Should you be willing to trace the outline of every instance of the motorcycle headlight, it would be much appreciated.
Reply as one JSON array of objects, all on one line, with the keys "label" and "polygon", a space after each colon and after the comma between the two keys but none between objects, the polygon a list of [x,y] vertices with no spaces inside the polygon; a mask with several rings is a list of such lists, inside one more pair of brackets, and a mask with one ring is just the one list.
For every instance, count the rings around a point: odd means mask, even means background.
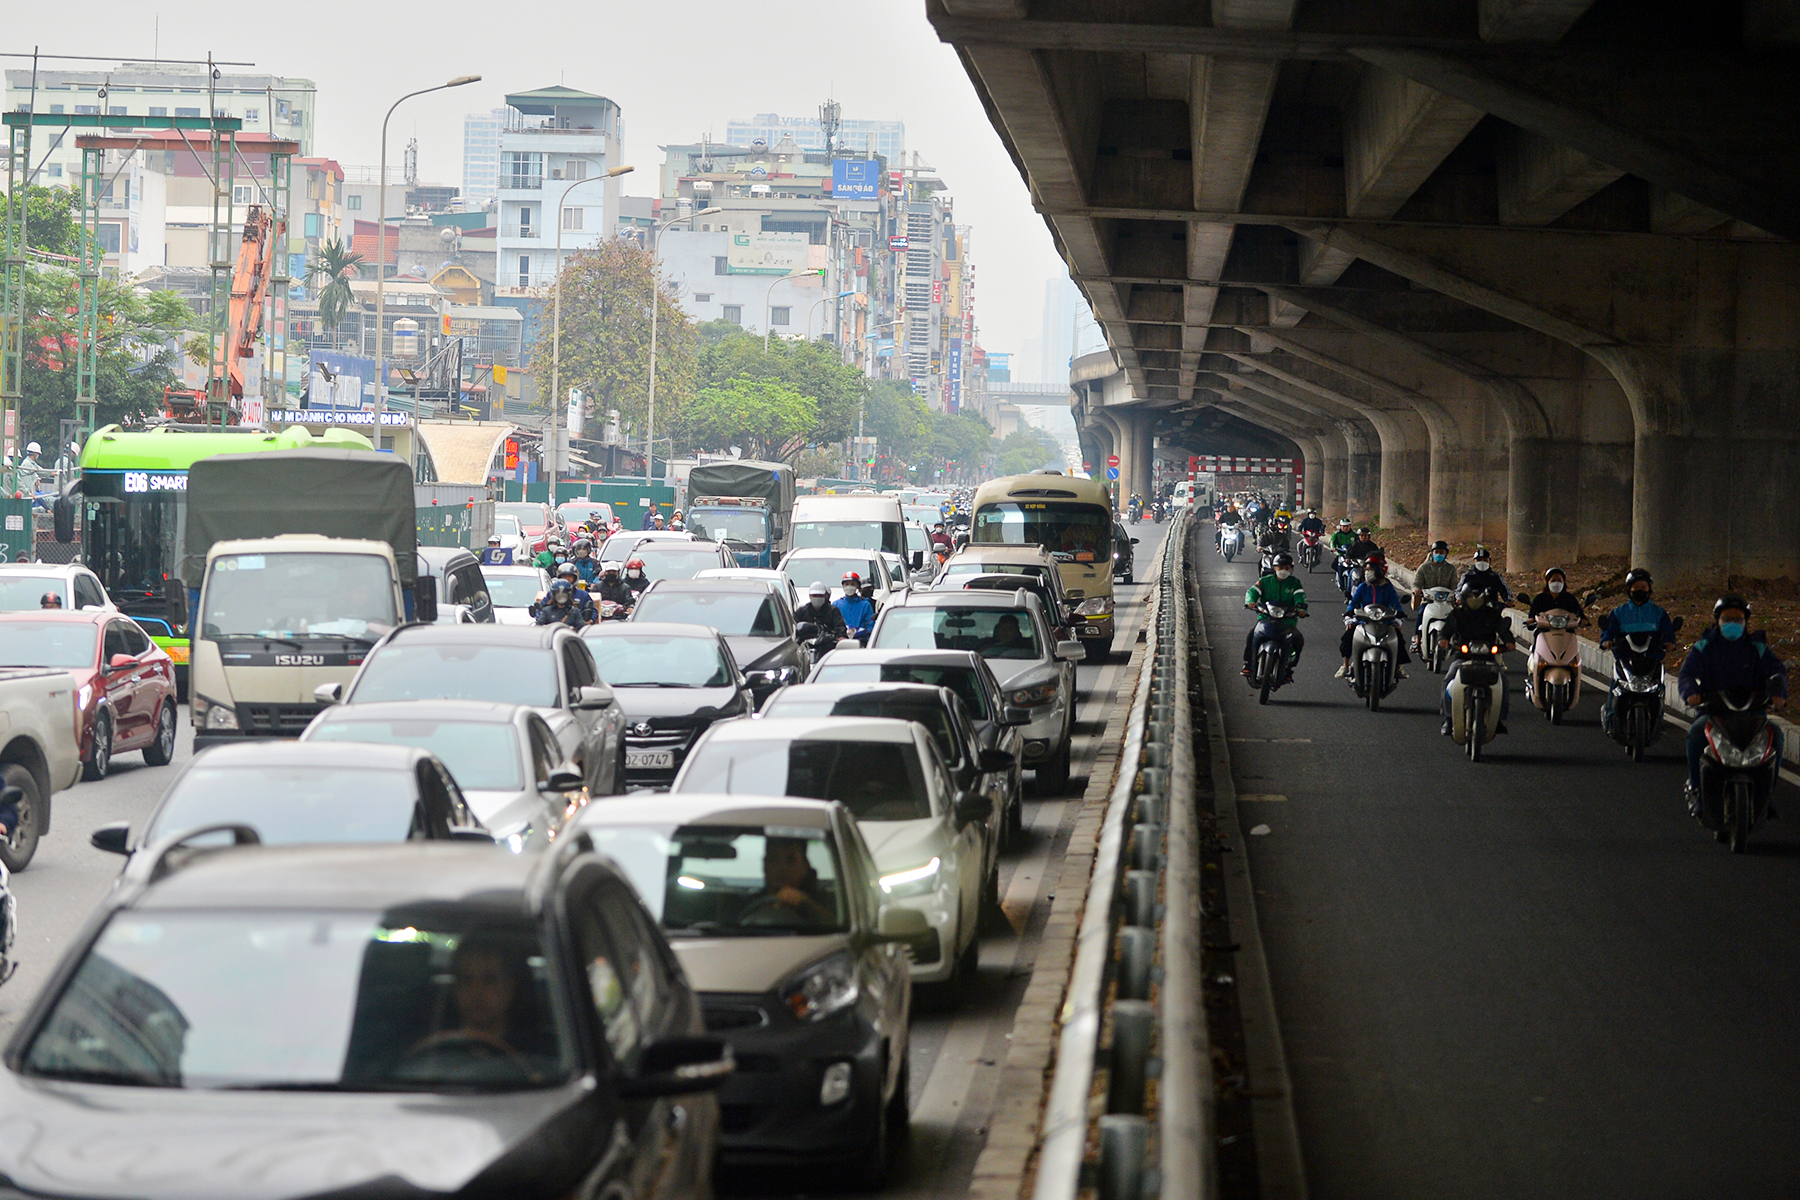
[{"label": "motorcycle headlight", "polygon": [[1112,614],[1114,609],[1114,600],[1110,597],[1102,596],[1085,600],[1078,604],[1074,610],[1077,615],[1092,618],[1107,616]]},{"label": "motorcycle headlight", "polygon": [[1653,676],[1628,676],[1625,680],[1626,688],[1632,692],[1645,694],[1661,692],[1665,687],[1662,680]]},{"label": "motorcycle headlight", "polygon": [[1007,693],[1007,700],[1009,704],[1022,707],[1033,707],[1051,703],[1056,698],[1057,686],[1055,681],[1012,690]]},{"label": "motorcycle headlight", "polygon": [[852,958],[847,954],[837,954],[816,962],[790,978],[778,987],[778,995],[795,1017],[804,1021],[818,1021],[855,1003],[860,993]]},{"label": "motorcycle headlight", "polygon": [[882,876],[878,881],[883,893],[894,896],[911,896],[927,894],[934,889],[941,869],[941,859],[934,856],[924,865]]},{"label": "motorcycle headlight", "polygon": [[193,704],[193,717],[204,729],[234,731],[240,728],[234,710],[231,705],[195,697]]},{"label": "motorcycle headlight", "polygon": [[1747,747],[1740,749],[1727,738],[1718,736],[1716,728],[1709,726],[1706,731],[1709,745],[1722,765],[1728,768],[1741,769],[1751,769],[1762,765],[1773,753],[1773,732],[1767,728]]}]

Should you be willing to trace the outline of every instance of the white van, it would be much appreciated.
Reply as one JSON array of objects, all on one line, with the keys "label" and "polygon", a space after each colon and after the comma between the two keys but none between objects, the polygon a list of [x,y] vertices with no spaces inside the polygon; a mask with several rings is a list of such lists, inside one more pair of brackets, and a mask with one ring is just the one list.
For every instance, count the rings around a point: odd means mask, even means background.
[{"label": "white van", "polygon": [[839,548],[874,550],[909,558],[904,516],[900,504],[894,496],[856,495],[803,496],[796,499],[791,525],[791,549]]},{"label": "white van", "polygon": [[1184,480],[1177,482],[1174,486],[1172,497],[1172,507],[1178,510],[1192,506],[1194,500],[1195,483]]}]

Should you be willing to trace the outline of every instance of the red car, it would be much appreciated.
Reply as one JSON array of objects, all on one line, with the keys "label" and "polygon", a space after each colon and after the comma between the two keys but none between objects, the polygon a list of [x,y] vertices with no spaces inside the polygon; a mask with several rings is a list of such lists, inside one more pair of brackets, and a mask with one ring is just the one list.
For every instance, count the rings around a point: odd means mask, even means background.
[{"label": "red car", "polygon": [[141,749],[149,766],[168,765],[174,754],[177,700],[174,662],[133,620],[117,612],[42,610],[0,613],[0,667],[49,667],[69,670],[77,685],[75,718],[85,780],[104,778],[116,753]]},{"label": "red car", "polygon": [[518,519],[523,533],[530,545],[531,553],[535,554],[547,549],[549,532],[559,527],[555,515],[547,504],[536,502],[508,502],[495,504],[495,514],[512,515]]}]

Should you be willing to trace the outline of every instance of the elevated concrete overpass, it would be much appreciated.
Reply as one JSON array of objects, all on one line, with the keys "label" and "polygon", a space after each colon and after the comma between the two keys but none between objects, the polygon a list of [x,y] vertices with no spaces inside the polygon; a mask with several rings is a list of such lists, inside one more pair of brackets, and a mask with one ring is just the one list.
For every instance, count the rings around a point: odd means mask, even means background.
[{"label": "elevated concrete overpass", "polygon": [[1078,419],[1092,447],[1144,466],[1124,479],[1146,491],[1152,436],[1196,452],[1303,456],[1311,503],[1390,525],[1418,523],[1451,540],[1506,539],[1515,569],[1625,552],[1669,583],[1800,576],[1800,524],[1782,519],[1800,489],[1800,153],[1800,3],[1790,0],[1705,4],[1664,0],[1332,0],[926,0],[929,19],[955,50],[1109,339],[1111,363],[1077,362],[1073,381]]}]

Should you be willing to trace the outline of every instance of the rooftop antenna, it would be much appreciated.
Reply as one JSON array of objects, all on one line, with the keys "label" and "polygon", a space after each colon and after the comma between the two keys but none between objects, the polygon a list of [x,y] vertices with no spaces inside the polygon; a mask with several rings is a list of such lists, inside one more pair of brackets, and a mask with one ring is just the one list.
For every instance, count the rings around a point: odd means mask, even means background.
[{"label": "rooftop antenna", "polygon": [[828,99],[826,103],[820,107],[820,124],[824,135],[825,153],[828,158],[832,156],[835,146],[837,133],[840,127],[841,106],[833,99]]},{"label": "rooftop antenna", "polygon": [[410,138],[405,149],[403,161],[403,176],[407,187],[416,187],[418,180],[418,146],[417,137]]}]

